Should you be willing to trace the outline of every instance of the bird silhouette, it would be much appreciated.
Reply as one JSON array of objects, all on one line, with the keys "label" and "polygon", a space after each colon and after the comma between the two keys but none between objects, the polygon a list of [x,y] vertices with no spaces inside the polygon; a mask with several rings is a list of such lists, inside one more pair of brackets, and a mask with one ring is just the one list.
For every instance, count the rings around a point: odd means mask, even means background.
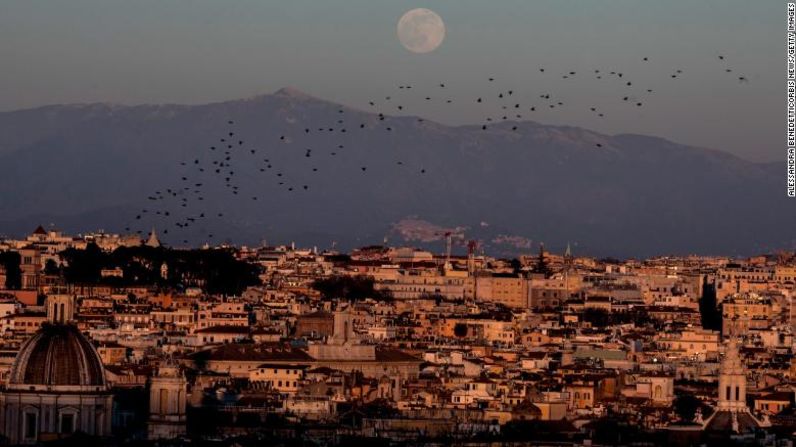
[{"label": "bird silhouette", "polygon": [[[205,156],[191,157],[172,166],[180,173],[170,180],[180,182],[178,187],[159,190],[146,196],[146,202],[161,209],[149,213],[142,211],[135,215],[135,225],[124,226],[133,229],[139,225],[148,225],[153,219],[170,220],[169,226],[185,232],[197,219],[204,219],[205,214],[218,204],[214,194],[207,195],[214,187],[231,197],[243,195],[239,200],[260,200],[266,198],[262,188],[278,183],[276,191],[311,190],[314,182],[322,178],[316,160],[329,155],[334,167],[330,172],[345,172],[339,169],[360,167],[361,172],[366,173],[370,160],[377,152],[364,153],[357,149],[367,144],[373,129],[381,128],[397,137],[409,135],[410,126],[396,126],[395,118],[387,116],[388,110],[396,110],[411,117],[411,122],[423,123],[424,119],[414,107],[469,103],[472,108],[472,99],[456,96],[456,90],[449,90],[445,96],[433,94],[422,86],[403,83],[384,93],[385,103],[369,100],[371,117],[355,114],[352,122],[344,108],[330,109],[335,118],[287,122],[269,132],[266,141],[278,138],[280,145],[272,147],[246,141],[259,139],[245,135],[237,128],[222,126],[222,132],[211,138],[224,144],[227,150],[219,151],[219,145],[202,145]],[[522,122],[508,120],[523,120],[522,109],[542,116],[566,105],[557,92],[539,94],[539,104],[528,104],[523,101],[523,90],[504,83],[501,76],[491,75],[486,78],[491,88],[469,90],[470,98],[474,97],[481,120],[474,129],[485,131],[494,126],[496,136],[502,130],[519,131]],[[586,73],[593,72],[595,76],[577,76],[578,70],[558,71],[570,83],[596,82],[611,75],[624,80],[620,83],[626,88],[621,103],[633,103],[637,108],[654,101],[658,90],[665,91],[667,87],[639,88],[646,80],[629,76],[619,67],[613,70],[586,69]],[[574,99],[568,102],[591,112],[590,116],[603,119],[609,111],[610,104],[583,104]],[[391,169],[413,164],[411,159],[394,160]],[[684,73],[683,67],[669,70],[669,76],[674,80]],[[636,98],[636,89],[647,92],[644,103]],[[748,83],[748,77],[738,72],[735,77],[739,83]],[[721,70],[731,74],[736,67],[721,66]],[[649,56],[643,56],[641,60],[655,67]],[[337,153],[349,144],[354,150]],[[415,171],[403,171],[426,174],[426,167]],[[446,89],[447,82],[438,82],[437,87]],[[306,150],[290,150],[302,144]],[[226,125],[231,126],[236,122],[226,118]],[[539,73],[546,73],[546,67],[539,67]],[[274,158],[273,152],[277,146],[279,150]],[[725,61],[724,55],[719,55],[719,60]],[[417,94],[412,93],[413,86],[417,88]],[[665,77],[667,68],[661,67]],[[264,153],[272,158],[261,158]]]}]

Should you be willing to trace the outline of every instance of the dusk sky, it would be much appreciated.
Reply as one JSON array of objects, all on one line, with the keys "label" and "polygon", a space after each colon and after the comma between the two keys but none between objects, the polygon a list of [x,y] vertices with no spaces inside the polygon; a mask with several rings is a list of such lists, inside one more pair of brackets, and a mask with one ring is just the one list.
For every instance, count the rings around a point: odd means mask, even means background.
[{"label": "dusk sky", "polygon": [[[320,97],[363,108],[369,99],[394,93],[398,84],[411,84],[420,89],[445,82],[459,98],[489,88],[512,88],[527,102],[545,92],[555,93],[570,107],[540,112],[532,118],[543,123],[576,125],[608,133],[640,133],[659,136],[688,144],[726,150],[754,161],[783,161],[784,2],[773,1],[714,0],[710,1],[566,0],[503,0],[495,2],[480,0],[375,1],[369,0],[224,0],[162,1],[74,0],[67,2],[32,0],[5,0],[0,3],[0,110],[6,111],[49,104],[82,102],[147,103],[199,103],[248,97],[291,86]],[[413,54],[402,47],[396,36],[396,22],[406,10],[419,7],[432,9],[442,17],[448,30],[442,46],[428,54]],[[622,71],[642,88],[654,88],[656,95],[644,99],[646,107],[638,109],[621,104],[622,85],[587,75],[595,69]],[[424,107],[419,100],[412,111],[448,123],[480,122],[484,117],[473,107]],[[607,117],[598,120],[587,108],[600,105]],[[563,80],[559,74],[576,70],[580,76]],[[676,81],[668,77],[676,68],[684,71]],[[739,83],[734,73],[744,74],[750,82]],[[497,78],[494,86],[486,86],[489,75]],[[732,76],[724,73],[725,65],[735,70]],[[718,59],[718,54],[727,57],[724,66]]]}]

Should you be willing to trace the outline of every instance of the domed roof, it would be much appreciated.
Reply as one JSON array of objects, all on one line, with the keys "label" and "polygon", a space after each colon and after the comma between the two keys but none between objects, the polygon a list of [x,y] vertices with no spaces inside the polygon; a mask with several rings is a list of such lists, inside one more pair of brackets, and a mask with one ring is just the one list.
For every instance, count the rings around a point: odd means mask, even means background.
[{"label": "domed roof", "polygon": [[54,324],[45,324],[42,328],[23,344],[11,368],[9,386],[18,385],[79,386],[106,387],[106,382],[103,365],[97,351],[88,339],[74,325]]}]

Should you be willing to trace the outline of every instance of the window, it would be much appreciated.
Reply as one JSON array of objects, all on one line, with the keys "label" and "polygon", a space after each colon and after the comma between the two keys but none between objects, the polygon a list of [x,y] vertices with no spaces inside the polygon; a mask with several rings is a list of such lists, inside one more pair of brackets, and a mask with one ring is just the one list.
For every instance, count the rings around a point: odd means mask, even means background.
[{"label": "window", "polygon": [[60,428],[59,433],[70,433],[74,432],[75,415],[71,413],[65,413],[61,415],[60,424]]},{"label": "window", "polygon": [[159,414],[163,415],[167,413],[168,405],[168,390],[164,389],[161,389],[159,395]]},{"label": "window", "polygon": [[37,422],[37,413],[27,412],[24,417],[24,431],[26,439],[36,439],[38,431]]}]

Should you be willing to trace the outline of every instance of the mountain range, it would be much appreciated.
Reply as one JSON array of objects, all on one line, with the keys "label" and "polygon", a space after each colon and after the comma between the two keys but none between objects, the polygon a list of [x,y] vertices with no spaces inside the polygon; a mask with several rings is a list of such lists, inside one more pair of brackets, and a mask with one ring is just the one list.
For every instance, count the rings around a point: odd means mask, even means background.
[{"label": "mountain range", "polygon": [[[532,251],[540,242],[557,251],[570,244],[575,254],[623,257],[689,253],[743,255],[795,248],[796,203],[785,196],[785,163],[754,163],[722,151],[681,145],[661,138],[631,134],[606,135],[577,127],[547,125],[531,121],[506,121],[481,125],[450,126],[408,115],[398,116],[350,108],[288,88],[252,98],[200,105],[57,105],[0,113],[0,233],[18,236],[41,224],[75,232],[99,229],[124,232],[126,227],[145,233],[156,227],[162,239],[174,245],[222,239],[238,243],[280,242],[343,248],[382,243],[419,245],[442,251],[445,234],[452,233],[455,241],[478,240],[485,251],[505,256]],[[226,146],[221,137],[235,143],[226,169],[234,171],[230,183],[214,172]],[[191,187],[166,200],[151,200],[154,194],[187,186]],[[196,218],[189,228],[174,227],[174,218]]]}]

